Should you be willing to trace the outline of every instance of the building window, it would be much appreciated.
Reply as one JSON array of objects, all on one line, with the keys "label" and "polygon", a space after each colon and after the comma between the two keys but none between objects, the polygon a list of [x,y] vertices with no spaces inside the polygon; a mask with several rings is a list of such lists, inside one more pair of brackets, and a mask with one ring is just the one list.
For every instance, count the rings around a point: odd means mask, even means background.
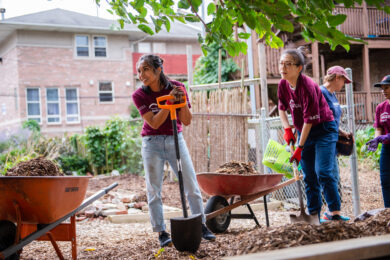
[{"label": "building window", "polygon": [[106,81],[102,81],[100,82],[99,83],[99,101],[102,103],[113,103],[114,101],[113,89],[112,82]]},{"label": "building window", "polygon": [[60,115],[60,110],[59,93],[59,89],[57,88],[47,88],[46,91],[46,97],[47,117],[47,121],[49,124],[52,123],[59,123],[61,122]]},{"label": "building window", "polygon": [[79,123],[80,121],[79,107],[78,90],[77,88],[66,88],[65,91],[66,111],[66,121],[69,123]]},{"label": "building window", "polygon": [[162,42],[154,42],[153,45],[153,53],[160,54],[166,54],[166,43]]},{"label": "building window", "polygon": [[27,119],[31,119],[36,121],[41,124],[41,116],[40,93],[40,89],[38,88],[28,88],[26,89],[27,95],[26,93],[27,99]]},{"label": "building window", "polygon": [[89,57],[89,36],[83,35],[76,35],[76,52],[78,57]]},{"label": "building window", "polygon": [[149,42],[139,42],[138,45],[138,52],[141,53],[151,53],[152,51],[151,47],[151,43]]},{"label": "building window", "polygon": [[107,57],[106,48],[107,50],[107,42],[106,37],[102,36],[95,36],[93,37],[94,41],[94,53],[95,57]]}]

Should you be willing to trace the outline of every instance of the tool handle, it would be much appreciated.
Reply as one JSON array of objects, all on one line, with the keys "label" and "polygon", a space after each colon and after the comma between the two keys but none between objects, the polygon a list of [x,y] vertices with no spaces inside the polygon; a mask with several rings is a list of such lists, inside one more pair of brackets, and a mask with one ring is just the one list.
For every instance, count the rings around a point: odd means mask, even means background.
[{"label": "tool handle", "polygon": [[164,95],[166,96],[161,96],[156,98],[158,107],[162,109],[166,109],[170,111],[171,120],[176,120],[177,118],[176,113],[176,109],[183,107],[187,104],[186,98],[187,97],[183,96],[183,102],[178,104],[161,104],[162,101],[166,101],[168,100],[175,99],[175,97],[171,95]]},{"label": "tool handle", "polygon": [[[301,178],[298,170],[298,166],[295,160],[294,159],[292,163],[294,174],[295,180],[297,180],[297,181]],[[290,151],[293,156],[295,149],[293,142],[290,142]]]}]

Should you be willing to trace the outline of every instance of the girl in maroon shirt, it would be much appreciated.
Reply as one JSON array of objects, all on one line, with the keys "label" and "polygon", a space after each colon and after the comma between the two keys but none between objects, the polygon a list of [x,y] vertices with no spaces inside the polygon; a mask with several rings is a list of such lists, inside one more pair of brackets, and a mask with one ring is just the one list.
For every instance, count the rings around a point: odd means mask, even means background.
[{"label": "girl in maroon shirt", "polygon": [[291,113],[294,127],[298,132],[299,139],[298,146],[290,160],[301,164],[303,172],[303,179],[305,183],[305,190],[307,198],[307,206],[310,214],[316,214],[320,215],[322,205],[321,190],[322,188],[331,216],[327,219],[334,220],[345,220],[340,214],[341,203],[337,185],[337,179],[333,172],[335,153],[335,148],[338,137],[338,130],[331,111],[318,85],[309,77],[303,74],[306,62],[305,54],[302,48],[285,50],[280,57],[279,69],[282,79],[279,83],[278,88],[278,101],[279,114],[285,131],[284,138],[288,144],[297,142],[287,117],[287,110]]},{"label": "girl in maroon shirt", "polygon": [[378,105],[376,108],[375,125],[374,123],[375,131],[375,138],[367,143],[368,147],[367,149],[371,151],[376,151],[379,143],[382,143],[382,148],[380,158],[380,177],[382,189],[382,193],[385,207],[388,208],[390,207],[390,146],[390,75],[388,75],[383,78],[381,82],[374,84],[374,86],[382,88],[382,91],[386,100]]}]

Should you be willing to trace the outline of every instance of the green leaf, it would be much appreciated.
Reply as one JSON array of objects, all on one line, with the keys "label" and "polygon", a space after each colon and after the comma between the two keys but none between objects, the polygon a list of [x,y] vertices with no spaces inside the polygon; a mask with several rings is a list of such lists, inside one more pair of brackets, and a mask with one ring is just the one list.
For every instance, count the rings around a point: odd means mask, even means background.
[{"label": "green leaf", "polygon": [[238,32],[238,37],[242,39],[250,39],[248,38],[252,35],[250,33],[246,33],[240,32],[239,34]]},{"label": "green leaf", "polygon": [[134,8],[138,10],[140,8],[144,6],[144,2],[146,1],[143,0],[136,0],[135,3]]},{"label": "green leaf", "polygon": [[144,24],[139,24],[138,27],[139,29],[148,34],[153,35],[154,35],[154,31],[148,26]]},{"label": "green leaf", "polygon": [[188,9],[190,8],[190,4],[185,0],[180,0],[178,3],[178,8],[183,9]]},{"label": "green leaf", "polygon": [[216,7],[214,3],[210,3],[207,8],[207,14],[209,15],[213,14],[216,10]]},{"label": "green leaf", "polygon": [[338,15],[330,16],[328,18],[328,22],[330,26],[335,27],[341,24],[346,20],[347,16],[344,14],[336,14]]}]

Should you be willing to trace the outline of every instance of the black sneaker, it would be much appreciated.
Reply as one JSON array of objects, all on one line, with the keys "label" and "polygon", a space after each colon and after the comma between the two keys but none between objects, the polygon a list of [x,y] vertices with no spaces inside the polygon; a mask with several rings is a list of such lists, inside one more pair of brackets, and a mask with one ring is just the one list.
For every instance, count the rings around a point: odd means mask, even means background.
[{"label": "black sneaker", "polygon": [[209,230],[205,224],[202,224],[202,237],[207,240],[215,240],[216,238],[214,234]]},{"label": "black sneaker", "polygon": [[160,246],[163,247],[170,246],[172,243],[172,241],[170,237],[169,233],[165,232],[167,231],[163,231],[159,233],[159,238]]}]

